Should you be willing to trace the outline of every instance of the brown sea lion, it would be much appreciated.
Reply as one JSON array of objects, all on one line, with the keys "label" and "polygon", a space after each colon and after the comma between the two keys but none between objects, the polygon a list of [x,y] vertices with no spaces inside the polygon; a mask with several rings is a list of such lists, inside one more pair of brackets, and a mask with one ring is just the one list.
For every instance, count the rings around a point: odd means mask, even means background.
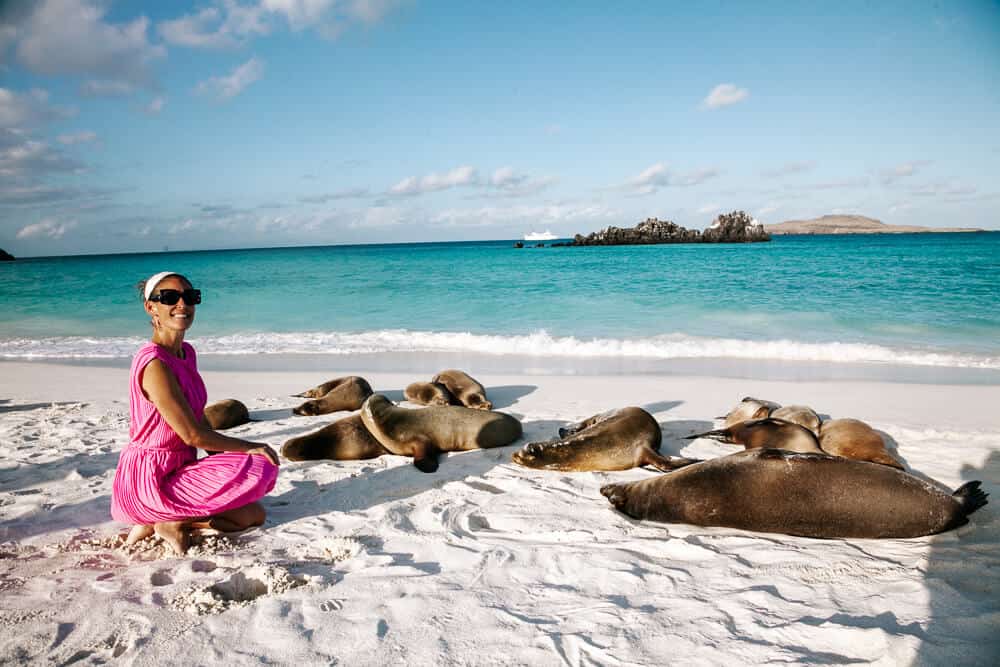
[{"label": "brown sea lion", "polygon": [[854,419],[836,419],[823,422],[819,432],[819,442],[821,449],[828,454],[863,461],[869,461],[901,469],[905,467],[886,449],[883,439],[878,432],[862,421]]},{"label": "brown sea lion", "polygon": [[684,439],[694,439],[705,437],[727,443],[742,445],[747,449],[771,448],[804,453],[823,453],[816,436],[805,427],[769,416],[768,418],[740,422],[730,427],[689,436]]},{"label": "brown sea lion", "polygon": [[246,405],[235,399],[225,399],[206,406],[203,411],[206,423],[214,430],[223,430],[247,423],[251,421]]},{"label": "brown sea lion", "polygon": [[307,395],[324,387],[330,386],[329,390],[318,398],[305,402],[292,410],[294,414],[310,416],[327,414],[339,411],[351,411],[359,409],[364,402],[373,392],[369,384],[364,378],[356,376],[347,376],[324,384],[306,393]]},{"label": "brown sea lion", "polygon": [[330,460],[358,460],[374,458],[390,452],[380,445],[365,427],[358,413],[332,423],[314,432],[291,439],[284,443],[281,449],[281,455],[292,461],[329,459]]},{"label": "brown sea lion", "polygon": [[762,419],[768,417],[772,411],[780,407],[777,403],[747,396],[726,415],[720,418],[724,419],[724,428],[732,426],[741,422],[757,419]]},{"label": "brown sea lion", "polygon": [[393,454],[413,456],[415,466],[423,472],[434,472],[438,466],[438,453],[505,446],[522,437],[522,427],[519,421],[511,416],[503,413],[472,409],[461,406],[436,406],[418,409],[399,408],[380,394],[374,394],[362,406],[361,417],[366,427],[379,443]]},{"label": "brown sea lion", "polygon": [[485,410],[492,410],[493,404],[486,397],[485,388],[477,381],[461,370],[451,369],[441,371],[432,379],[431,383],[439,383],[446,387],[451,394],[463,405],[470,408]]},{"label": "brown sea lion", "polygon": [[951,494],[917,477],[889,467],[822,454],[804,454],[772,449],[754,449],[699,463],[671,473],[636,482],[603,486],[601,492],[618,510],[634,518],[665,522],[712,526],[822,538],[915,538],[948,530],[968,523],[968,515],[987,503],[979,481],[968,482]]},{"label": "brown sea lion", "polygon": [[807,406],[797,405],[779,407],[771,412],[770,417],[798,424],[806,428],[818,436],[822,421],[818,414],[811,408]]},{"label": "brown sea lion", "polygon": [[513,454],[512,459],[517,464],[531,468],[566,471],[614,471],[648,466],[666,472],[698,461],[677,457],[664,457],[658,453],[663,438],[659,423],[646,411],[638,407],[627,407],[596,415],[581,422],[559,430],[560,439],[544,442],[529,443]]},{"label": "brown sea lion", "polygon": [[404,398],[409,402],[422,405],[430,405],[443,406],[459,404],[457,400],[445,386],[441,384],[433,382],[413,382],[404,389]]}]

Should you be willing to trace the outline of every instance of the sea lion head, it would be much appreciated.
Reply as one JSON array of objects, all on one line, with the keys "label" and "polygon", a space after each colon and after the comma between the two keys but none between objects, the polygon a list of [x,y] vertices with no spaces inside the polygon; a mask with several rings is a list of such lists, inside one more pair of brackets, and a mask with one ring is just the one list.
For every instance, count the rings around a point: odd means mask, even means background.
[{"label": "sea lion head", "polygon": [[534,442],[526,445],[512,455],[512,461],[519,465],[530,468],[543,469],[557,467],[569,460],[575,452],[575,448],[559,441],[553,442]]},{"label": "sea lion head", "polygon": [[295,415],[310,416],[314,416],[320,414],[320,410],[318,406],[318,402],[314,400],[307,401],[296,407],[292,411]]},{"label": "sea lion head", "polygon": [[361,408],[361,412],[370,419],[383,413],[388,409],[394,407],[394,404],[381,394],[372,394],[364,403]]},{"label": "sea lion head", "polygon": [[493,406],[492,402],[486,399],[484,395],[477,392],[468,394],[465,398],[467,402],[467,407],[483,410],[492,410]]}]

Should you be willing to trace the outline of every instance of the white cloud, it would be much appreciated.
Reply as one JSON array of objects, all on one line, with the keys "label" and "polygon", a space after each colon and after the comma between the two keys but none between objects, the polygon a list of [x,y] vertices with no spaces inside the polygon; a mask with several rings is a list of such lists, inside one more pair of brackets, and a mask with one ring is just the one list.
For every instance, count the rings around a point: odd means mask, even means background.
[{"label": "white cloud", "polygon": [[775,203],[769,203],[757,209],[757,217],[762,218],[781,209],[783,207],[779,204]]},{"label": "white cloud", "polygon": [[350,188],[330,193],[299,197],[299,202],[318,204],[327,203],[331,201],[356,198],[363,198],[370,194],[368,188]]},{"label": "white cloud", "polygon": [[58,135],[57,140],[65,145],[73,145],[95,141],[97,137],[96,133],[92,131],[83,131],[75,133]]},{"label": "white cloud", "polygon": [[697,169],[675,176],[667,165],[661,162],[652,165],[627,181],[625,185],[619,187],[636,196],[650,195],[665,187],[674,186],[694,186],[716,177],[721,173],[719,169],[713,167]]},{"label": "white cloud", "polygon": [[979,190],[974,186],[967,185],[952,181],[952,182],[926,184],[910,190],[910,194],[914,196],[926,197],[949,196],[965,196],[974,194]]},{"label": "white cloud", "polygon": [[931,163],[930,161],[920,160],[901,164],[891,168],[883,170],[880,174],[880,179],[883,185],[892,185],[899,181],[914,175],[923,167]]},{"label": "white cloud", "polygon": [[556,179],[552,177],[531,178],[526,174],[516,172],[512,167],[507,166],[496,169],[487,184],[490,189],[486,196],[514,197],[520,197],[538,193],[554,183]]},{"label": "white cloud", "polygon": [[696,212],[700,214],[712,214],[718,212],[721,208],[720,204],[714,203],[710,203],[705,205],[698,208]]},{"label": "white cloud", "polygon": [[40,177],[56,172],[74,172],[82,169],[83,165],[43,142],[32,139],[20,132],[13,130],[1,130],[0,135],[0,176],[23,184],[35,184]]},{"label": "white cloud", "polygon": [[815,162],[811,161],[798,161],[786,163],[779,167],[762,172],[765,177],[769,178],[773,178],[810,171],[815,167]]},{"label": "white cloud", "polygon": [[166,232],[171,235],[175,235],[190,231],[200,226],[198,222],[190,218],[178,223],[171,225]]},{"label": "white cloud", "polygon": [[15,38],[17,59],[26,67],[35,73],[51,75],[84,75],[107,81],[115,81],[142,86],[151,86],[153,80],[148,68],[151,62],[167,55],[164,47],[150,43],[147,39],[148,18],[142,16],[128,23],[110,24],[103,21],[107,8],[88,0],[42,0],[23,16]]},{"label": "white cloud", "polygon": [[293,31],[298,31],[308,28],[315,28],[321,35],[330,39],[335,39],[351,24],[361,23],[367,25],[373,25],[379,22],[390,12],[401,4],[401,0],[348,0],[337,2],[333,0],[261,0],[261,8],[284,18]]},{"label": "white cloud", "polygon": [[124,97],[132,94],[137,90],[137,86],[131,82],[119,80],[90,79],[80,84],[79,91],[82,96],[89,97]]},{"label": "white cloud", "polygon": [[430,218],[430,224],[453,227],[481,227],[511,225],[532,227],[541,225],[556,226],[562,223],[573,223],[583,226],[590,224],[619,220],[621,213],[602,204],[590,202],[569,202],[531,206],[524,205],[505,207],[490,206],[468,209],[449,209],[438,212]]},{"label": "white cloud", "polygon": [[744,88],[739,88],[733,84],[729,83],[724,83],[716,86],[702,102],[702,108],[715,109],[733,105],[743,101],[749,97],[749,90]]},{"label": "white cloud", "polygon": [[421,177],[411,176],[402,180],[390,188],[388,194],[395,196],[413,196],[435,191],[476,184],[478,180],[477,170],[471,166],[461,166],[443,174],[432,173]]},{"label": "white cloud", "polygon": [[55,120],[68,118],[76,114],[76,109],[59,107],[50,105],[48,101],[49,96],[47,92],[41,89],[32,89],[23,93],[18,93],[12,90],[0,87],[0,128],[32,127]]},{"label": "white cloud", "polygon": [[54,239],[60,239],[68,231],[76,227],[77,225],[76,221],[59,222],[54,219],[48,218],[36,223],[27,225],[19,230],[16,235],[16,239],[22,239],[42,236]]},{"label": "white cloud", "polygon": [[219,7],[207,7],[196,13],[183,16],[177,19],[160,22],[156,28],[164,40],[171,44],[194,48],[230,48],[245,43],[251,36],[269,34],[270,28],[264,20],[265,10],[262,6],[242,5],[234,0],[224,0]]},{"label": "white cloud", "polygon": [[260,79],[263,73],[264,66],[262,61],[254,57],[234,69],[229,75],[211,78],[198,84],[196,89],[197,93],[212,97],[219,101],[229,100],[242,92],[246,87]]},{"label": "white cloud", "polygon": [[166,98],[163,96],[156,96],[146,105],[142,108],[143,112],[149,115],[158,115],[163,109],[166,103]]}]

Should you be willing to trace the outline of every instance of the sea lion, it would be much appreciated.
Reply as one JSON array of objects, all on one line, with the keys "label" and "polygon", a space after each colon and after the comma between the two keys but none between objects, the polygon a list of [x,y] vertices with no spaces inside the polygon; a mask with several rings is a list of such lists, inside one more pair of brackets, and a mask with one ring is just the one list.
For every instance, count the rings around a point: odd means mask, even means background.
[{"label": "sea lion", "polygon": [[463,405],[470,408],[485,410],[492,410],[493,404],[486,397],[486,390],[480,383],[461,370],[452,369],[439,372],[430,382],[439,383],[446,387],[451,394]]},{"label": "sea lion", "polygon": [[304,393],[308,395],[325,387],[330,386],[329,390],[320,397],[303,403],[292,410],[293,414],[310,416],[327,414],[339,411],[351,411],[359,409],[364,402],[373,392],[369,384],[364,378],[356,376],[347,376],[326,383]]},{"label": "sea lion", "polygon": [[418,409],[399,408],[381,394],[374,394],[363,405],[360,413],[365,426],[378,442],[393,454],[413,456],[415,466],[423,472],[434,472],[438,467],[438,453],[445,451],[459,451],[506,446],[522,436],[522,427],[519,421],[511,416],[503,413],[472,409],[461,406],[435,406]]},{"label": "sea lion", "polygon": [[225,399],[206,406],[203,412],[206,422],[213,430],[223,430],[247,423],[251,421],[246,405],[235,399]]},{"label": "sea lion", "polygon": [[945,531],[968,523],[967,516],[988,502],[979,481],[968,482],[950,494],[929,482],[890,467],[821,454],[804,454],[772,449],[754,449],[696,464],[671,473],[632,483],[605,485],[600,491],[620,511],[636,519],[741,529],[822,538],[911,538]]},{"label": "sea lion", "polygon": [[422,405],[430,405],[443,406],[459,404],[457,400],[445,386],[439,383],[431,382],[413,382],[404,389],[404,396],[407,401]]},{"label": "sea lion", "polygon": [[559,430],[559,439],[546,442],[529,443],[512,455],[513,462],[529,468],[566,471],[615,471],[647,466],[666,472],[698,461],[677,457],[664,457],[658,453],[663,438],[659,423],[646,411],[638,407],[628,407],[596,415],[581,422]]},{"label": "sea lion", "polygon": [[726,415],[720,418],[725,420],[723,427],[727,428],[741,422],[757,419],[762,419],[768,417],[772,411],[780,407],[777,403],[747,396]]},{"label": "sea lion", "polygon": [[816,412],[811,408],[807,406],[797,405],[779,407],[771,412],[770,417],[798,424],[808,429],[816,435],[818,435],[822,421]]},{"label": "sea lion", "polygon": [[846,418],[825,421],[821,426],[819,433],[819,446],[828,454],[863,461],[868,461],[901,469],[905,467],[886,449],[885,444],[879,433],[860,420]]},{"label": "sea lion", "polygon": [[689,436],[684,439],[694,439],[705,437],[717,440],[725,443],[743,445],[746,449],[769,448],[805,453],[822,453],[817,437],[809,429],[794,423],[769,417],[768,418],[739,422],[730,427]]},{"label": "sea lion", "polygon": [[314,432],[288,440],[281,448],[281,455],[292,461],[331,459],[329,460],[358,460],[374,458],[390,452],[380,445],[365,427],[358,413],[332,423]]}]

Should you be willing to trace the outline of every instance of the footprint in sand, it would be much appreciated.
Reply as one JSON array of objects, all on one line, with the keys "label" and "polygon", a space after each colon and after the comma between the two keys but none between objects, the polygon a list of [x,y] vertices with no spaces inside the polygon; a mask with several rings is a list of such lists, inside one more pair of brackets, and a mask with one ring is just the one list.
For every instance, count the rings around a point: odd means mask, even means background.
[{"label": "footprint in sand", "polygon": [[171,602],[172,607],[195,615],[218,614],[233,608],[246,606],[263,596],[277,595],[307,583],[303,579],[278,566],[258,565],[244,569],[229,570],[232,574],[228,577],[208,586],[196,585],[177,596]]},{"label": "footprint in sand", "polygon": [[319,607],[321,611],[326,612],[340,611],[343,607],[343,601],[336,599],[330,599],[332,600],[327,600],[321,603]]}]

